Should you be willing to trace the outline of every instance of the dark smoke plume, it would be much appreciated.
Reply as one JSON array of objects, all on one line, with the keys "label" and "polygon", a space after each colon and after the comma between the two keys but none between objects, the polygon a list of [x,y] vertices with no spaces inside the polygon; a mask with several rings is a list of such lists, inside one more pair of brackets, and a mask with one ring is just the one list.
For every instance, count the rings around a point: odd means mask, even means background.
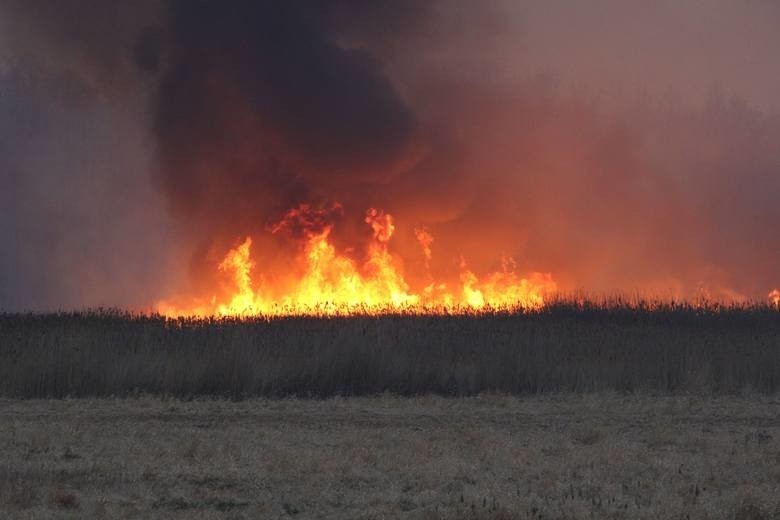
[{"label": "dark smoke plume", "polygon": [[333,7],[314,2],[237,1],[233,2],[185,1],[172,3],[168,10],[167,66],[156,102],[156,129],[163,187],[176,210],[206,226],[260,226],[264,220],[311,196],[336,196],[333,185],[391,179],[414,159],[417,118],[402,100],[374,57],[362,49],[344,49],[331,42],[326,33]]}]

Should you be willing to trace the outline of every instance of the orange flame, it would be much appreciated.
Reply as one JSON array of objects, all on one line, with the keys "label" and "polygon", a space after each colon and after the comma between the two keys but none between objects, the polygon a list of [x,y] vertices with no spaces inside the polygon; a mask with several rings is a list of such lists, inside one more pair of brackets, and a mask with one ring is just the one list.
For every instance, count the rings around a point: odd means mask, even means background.
[{"label": "orange flame", "polygon": [[768,295],[768,297],[770,301],[776,308],[780,309],[780,289],[775,288]]},{"label": "orange flame", "polygon": [[[157,309],[160,314],[171,317],[187,315],[206,316],[260,315],[265,316],[296,315],[342,315],[359,313],[370,314],[401,312],[416,314],[474,312],[493,310],[529,309],[542,306],[547,295],[556,291],[556,284],[549,274],[533,273],[526,277],[518,276],[510,262],[505,262],[503,270],[480,279],[461,261],[459,281],[452,286],[443,282],[433,282],[417,292],[412,290],[404,277],[402,259],[390,252],[389,243],[395,231],[393,216],[376,209],[369,209],[364,220],[373,230],[373,238],[367,248],[365,261],[361,264],[349,256],[339,254],[330,239],[332,224],[328,223],[328,213],[342,209],[338,205],[328,210],[315,210],[305,204],[288,211],[279,223],[269,228],[272,233],[288,230],[302,231],[302,245],[293,267],[284,280],[278,279],[273,283],[263,278],[252,280],[256,266],[251,256],[252,239],[248,237],[238,246],[228,252],[217,268],[229,278],[229,296],[220,300],[213,298],[209,304],[197,299],[183,306],[171,301],[158,302]],[[415,233],[423,249],[427,268],[432,257],[431,246],[434,237],[427,231],[418,228]]]},{"label": "orange flame", "polygon": [[415,235],[422,249],[425,260],[426,269],[430,269],[430,262],[432,258],[432,254],[431,245],[433,241],[433,237],[426,229],[422,228],[415,228]]}]

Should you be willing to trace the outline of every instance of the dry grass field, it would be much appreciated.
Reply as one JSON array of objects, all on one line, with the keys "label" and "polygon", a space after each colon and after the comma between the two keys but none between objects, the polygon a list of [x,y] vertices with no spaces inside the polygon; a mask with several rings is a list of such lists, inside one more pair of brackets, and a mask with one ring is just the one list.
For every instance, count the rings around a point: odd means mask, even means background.
[{"label": "dry grass field", "polygon": [[452,398],[429,396],[406,398],[384,396],[305,400],[295,399],[227,401],[206,399],[187,401],[149,397],[122,399],[0,400],[0,518],[320,518],[343,519],[417,518],[421,519],[602,518],[693,519],[703,518],[768,519],[780,517],[780,398],[763,394],[736,396],[660,396],[598,393],[575,395],[542,395],[523,398],[493,395]]},{"label": "dry grass field", "polygon": [[754,520],[780,518],[780,312],[766,305],[725,308],[678,305],[660,306],[559,302],[540,311],[459,316],[378,316],[176,320],[110,311],[38,315],[0,313],[0,518],[285,518],[467,520],[626,518]]}]

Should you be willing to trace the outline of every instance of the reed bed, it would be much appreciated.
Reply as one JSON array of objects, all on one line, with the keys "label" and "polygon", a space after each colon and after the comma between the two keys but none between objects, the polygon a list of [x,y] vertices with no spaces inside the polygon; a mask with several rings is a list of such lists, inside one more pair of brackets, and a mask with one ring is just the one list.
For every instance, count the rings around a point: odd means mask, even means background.
[{"label": "reed bed", "polygon": [[780,312],[770,305],[752,304],[733,306],[614,299],[557,301],[540,309],[428,315],[392,312],[377,315],[204,318],[173,319],[112,310],[43,314],[0,313],[0,396],[19,398],[125,396],[143,393],[180,397],[213,396],[237,399],[252,397],[316,397],[391,394],[404,395],[436,394],[458,396],[497,392],[511,395],[598,391],[718,394],[733,394],[748,391],[770,394],[780,391]]}]

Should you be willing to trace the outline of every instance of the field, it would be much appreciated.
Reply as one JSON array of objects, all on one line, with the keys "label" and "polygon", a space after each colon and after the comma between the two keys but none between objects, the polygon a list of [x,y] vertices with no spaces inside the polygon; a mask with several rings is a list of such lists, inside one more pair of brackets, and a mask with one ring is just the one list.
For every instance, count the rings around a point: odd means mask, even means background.
[{"label": "field", "polygon": [[596,391],[727,394],[751,391],[769,394],[780,392],[780,312],[771,307],[700,308],[683,305],[649,309],[642,306],[555,304],[539,312],[490,314],[473,316],[410,316],[398,315],[321,318],[302,317],[273,319],[171,320],[111,312],[40,315],[0,314],[0,396],[25,398],[125,396],[146,393],[179,397],[212,396],[235,399],[254,397],[314,397],[372,395],[388,392],[398,395],[474,395],[485,392],[521,395],[555,392],[592,392]]},{"label": "field", "polygon": [[659,396],[603,394],[514,397],[488,395],[464,398],[379,396],[370,398],[312,400],[180,401],[155,398],[0,401],[0,518],[365,518],[473,519],[546,518],[705,518],[772,519],[780,514],[780,401],[757,395],[734,397]]},{"label": "field", "polygon": [[681,306],[578,305],[554,304],[539,312],[452,316],[397,315],[318,318],[175,320],[113,312],[0,315],[0,518],[415,518],[426,519],[732,518],[741,520],[780,518],[780,312],[768,306],[729,308]]}]

